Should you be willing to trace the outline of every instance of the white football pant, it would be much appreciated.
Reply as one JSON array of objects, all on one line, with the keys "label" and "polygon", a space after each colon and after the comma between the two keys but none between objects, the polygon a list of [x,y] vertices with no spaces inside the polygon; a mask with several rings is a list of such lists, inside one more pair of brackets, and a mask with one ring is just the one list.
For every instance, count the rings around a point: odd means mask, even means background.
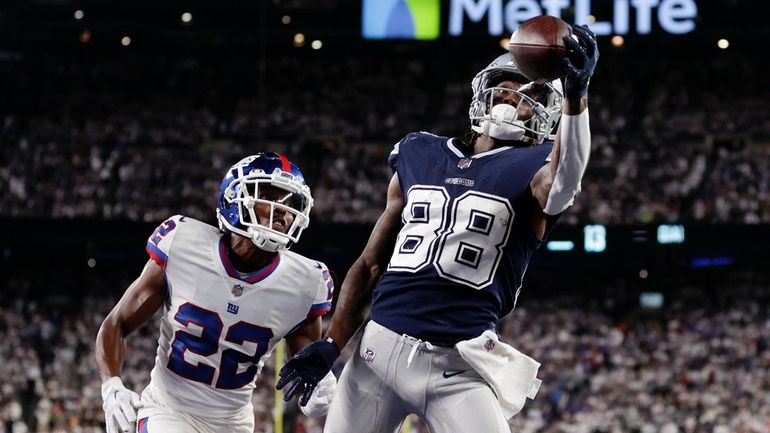
[{"label": "white football pant", "polygon": [[426,422],[431,433],[510,433],[510,429],[505,419],[496,396],[490,387],[460,356],[455,348],[438,347],[405,335],[399,335],[370,320],[366,326],[356,351],[344,368],[325,424],[324,433],[395,433],[407,414],[414,413]]},{"label": "white football pant", "polygon": [[207,416],[203,413],[195,415],[172,409],[164,403],[151,384],[146,387],[141,396],[143,406],[138,412],[136,433],[254,433],[254,415],[251,405],[245,407],[242,413],[235,417],[229,418],[219,418]]}]

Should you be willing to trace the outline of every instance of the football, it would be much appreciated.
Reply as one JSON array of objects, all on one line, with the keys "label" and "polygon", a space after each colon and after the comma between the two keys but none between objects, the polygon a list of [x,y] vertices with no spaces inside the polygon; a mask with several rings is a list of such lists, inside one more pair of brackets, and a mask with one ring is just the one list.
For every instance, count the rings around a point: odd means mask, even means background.
[{"label": "football", "polygon": [[567,49],[562,37],[572,35],[571,25],[558,18],[544,15],[532,18],[522,23],[511,37],[509,47],[515,63],[526,77],[536,81],[541,80],[549,81],[554,79],[563,77],[564,72],[560,61],[567,55]]}]

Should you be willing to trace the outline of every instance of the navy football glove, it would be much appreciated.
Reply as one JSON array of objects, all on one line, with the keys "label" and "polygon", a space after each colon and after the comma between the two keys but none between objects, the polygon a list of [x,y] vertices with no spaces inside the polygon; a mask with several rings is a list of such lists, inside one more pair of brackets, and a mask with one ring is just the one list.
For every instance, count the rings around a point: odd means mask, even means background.
[{"label": "navy football glove", "polygon": [[565,82],[565,95],[569,98],[580,98],[587,94],[590,79],[593,73],[599,57],[599,53],[596,40],[596,35],[585,25],[580,26],[573,26],[573,35],[577,37],[577,41],[571,36],[565,36],[563,39],[568,49],[567,57],[562,60],[562,64],[566,73]]},{"label": "navy football glove", "polygon": [[276,385],[277,390],[283,389],[287,384],[291,383],[284,396],[284,400],[288,401],[304,386],[304,392],[299,402],[301,406],[306,406],[317,384],[331,369],[340,352],[329,336],[308,345],[296,353],[279,371],[280,378]]}]

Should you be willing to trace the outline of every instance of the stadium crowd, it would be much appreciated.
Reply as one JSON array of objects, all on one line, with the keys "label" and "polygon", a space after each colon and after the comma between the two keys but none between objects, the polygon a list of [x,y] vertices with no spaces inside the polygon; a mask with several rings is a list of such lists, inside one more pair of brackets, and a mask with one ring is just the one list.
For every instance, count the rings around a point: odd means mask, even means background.
[{"label": "stadium crowd", "polygon": [[[120,218],[153,222],[178,212],[209,221],[218,183],[225,168],[244,155],[263,150],[283,151],[303,168],[317,202],[313,213],[317,221],[372,223],[381,212],[389,174],[386,159],[393,144],[407,132],[431,126],[434,133],[461,136],[467,131],[471,76],[485,64],[479,60],[454,68],[407,53],[390,61],[369,57],[326,58],[314,61],[288,56],[271,61],[262,85],[255,83],[250,65],[216,67],[202,60],[147,61],[128,71],[122,59],[85,64],[53,56],[20,64],[3,87],[10,95],[0,109],[0,207],[2,216],[71,218],[75,217]],[[713,77],[754,77],[760,75],[762,65],[736,54],[636,63],[631,70],[623,53],[606,53],[591,90],[593,150],[581,197],[563,219],[569,222],[624,223],[671,222],[770,223],[770,119],[764,106],[770,92],[758,79],[731,80],[730,87],[715,85]]]},{"label": "stadium crowd", "polygon": [[[28,49],[21,58],[0,57],[0,217],[126,220],[155,223],[177,213],[212,222],[216,190],[227,166],[256,151],[282,151],[302,168],[315,198],[313,221],[340,223],[372,223],[381,213],[390,172],[386,161],[393,144],[407,132],[428,128],[438,134],[461,137],[467,132],[471,77],[498,53],[469,50],[460,60],[455,48],[426,45],[382,47],[370,51],[316,54],[275,52],[262,61],[236,53],[160,54],[126,50],[118,54]],[[663,310],[616,309],[609,298],[547,298],[525,288],[518,307],[499,330],[503,339],[542,363],[540,392],[511,422],[512,431],[526,433],[757,433],[770,431],[770,283],[732,280],[707,287],[672,287]],[[561,219],[567,223],[639,224],[660,222],[770,224],[770,88],[763,81],[764,57],[728,50],[686,49],[686,56],[654,46],[626,48],[602,45],[602,59],[591,86],[592,154],[580,197]],[[99,276],[84,285],[75,271],[37,270],[41,264],[26,256],[25,275],[11,269],[21,260],[8,250],[0,251],[0,433],[102,433],[104,429],[100,382],[93,357],[96,330],[116,300],[116,293],[103,289],[129,286],[124,276]],[[138,392],[148,383],[157,344],[158,324],[154,321],[129,337],[123,381]],[[257,433],[273,433],[274,356],[260,374],[253,400]],[[321,433],[324,421],[303,417],[293,402],[285,407],[285,433]],[[410,433],[428,432],[417,419]],[[94,290],[73,300],[81,285]],[[44,289],[56,292],[57,297],[43,296]]]},{"label": "stadium crowd", "polygon": [[[503,339],[542,363],[539,376],[544,382],[535,400],[529,400],[522,413],[511,419],[512,431],[524,433],[544,432],[551,433],[761,433],[770,430],[770,334],[770,290],[763,284],[744,282],[730,287],[729,298],[720,300],[720,307],[703,300],[709,297],[697,287],[681,288],[679,298],[668,299],[663,310],[646,312],[637,308],[608,308],[609,303],[562,297],[539,300],[540,294],[526,294],[500,331]],[[0,433],[95,433],[103,431],[100,386],[93,356],[95,330],[116,300],[103,295],[84,297],[75,309],[53,308],[37,299],[20,297],[0,303],[0,377]],[[157,343],[157,323],[152,323],[129,336],[123,378],[128,387],[140,391],[148,382]],[[253,398],[257,432],[273,432],[273,356],[260,377]],[[286,406],[286,433],[318,433],[324,421],[304,418],[293,403]],[[416,420],[412,424],[412,433],[428,431]],[[721,287],[711,288],[713,293],[728,293]]]}]

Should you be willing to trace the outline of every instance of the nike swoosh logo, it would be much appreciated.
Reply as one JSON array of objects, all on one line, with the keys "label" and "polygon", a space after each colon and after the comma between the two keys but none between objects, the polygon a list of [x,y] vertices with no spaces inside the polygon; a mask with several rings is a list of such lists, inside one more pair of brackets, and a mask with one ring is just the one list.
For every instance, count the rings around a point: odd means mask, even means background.
[{"label": "nike swoosh logo", "polygon": [[460,370],[462,371],[450,372],[452,373],[445,371],[443,373],[443,377],[446,378],[450,378],[457,375],[461,374],[467,371],[468,370]]}]

